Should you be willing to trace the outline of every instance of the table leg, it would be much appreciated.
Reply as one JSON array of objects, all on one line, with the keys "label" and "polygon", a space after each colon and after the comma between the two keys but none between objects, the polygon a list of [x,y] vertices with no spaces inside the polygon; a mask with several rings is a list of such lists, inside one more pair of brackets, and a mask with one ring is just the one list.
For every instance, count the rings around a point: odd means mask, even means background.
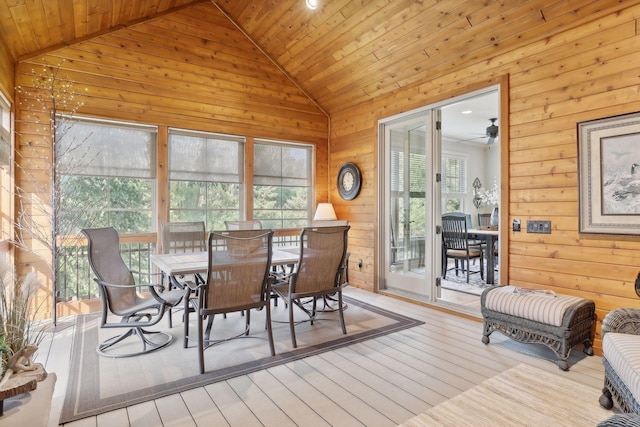
[{"label": "table leg", "polygon": [[493,235],[486,235],[486,250],[485,259],[487,267],[486,283],[490,285],[494,285],[494,274],[495,262],[494,249],[495,239]]}]

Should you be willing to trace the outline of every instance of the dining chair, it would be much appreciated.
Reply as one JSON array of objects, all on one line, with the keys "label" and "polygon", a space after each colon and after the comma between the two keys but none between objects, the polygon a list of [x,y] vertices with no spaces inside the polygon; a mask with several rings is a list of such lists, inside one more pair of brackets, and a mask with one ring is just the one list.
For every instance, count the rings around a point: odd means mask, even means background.
[{"label": "dining chair", "polygon": [[[197,335],[200,373],[205,373],[204,350],[214,345],[227,341],[232,338],[249,337],[250,327],[251,309],[265,310],[267,334],[271,355],[275,355],[275,350],[271,325],[270,299],[272,278],[270,272],[273,230],[229,230],[210,232],[207,245],[208,257],[207,277],[204,283],[198,286],[198,296],[195,308],[197,319]],[[216,314],[224,314],[239,311],[245,313],[245,330],[237,336],[215,340],[211,339],[211,332],[213,325],[213,319]],[[188,325],[189,311],[185,311],[185,324]],[[204,328],[204,320],[207,319],[206,332]],[[184,335],[188,337],[188,326]]]},{"label": "dining chair", "polygon": [[[466,213],[462,212],[449,212],[445,215],[459,217],[465,219],[465,223],[467,230],[473,229],[473,224],[471,214]],[[484,242],[480,239],[476,239],[472,236],[468,236],[470,246],[483,246]]]},{"label": "dining chair", "polygon": [[470,268],[470,260],[475,259],[480,259],[480,269],[472,273],[480,273],[481,278],[484,280],[484,252],[482,247],[478,246],[473,246],[469,243],[467,228],[467,222],[465,218],[457,215],[444,214],[442,217],[442,229],[443,251],[444,260],[443,263],[443,278],[446,278],[448,267],[448,262],[449,258],[455,259],[455,264],[454,268],[457,276],[460,268],[458,262],[462,262],[462,270],[466,272],[466,280],[469,284]]},{"label": "dining chair", "polygon": [[[294,306],[300,309],[309,316],[309,321],[313,325],[317,312],[317,300],[321,297],[329,297],[337,295],[339,318],[343,334],[347,333],[344,319],[342,290],[347,284],[344,278],[344,269],[347,250],[347,237],[350,226],[325,227],[308,227],[303,229],[300,236],[300,258],[296,269],[290,276],[287,282],[281,282],[273,286],[273,291],[287,303],[291,337],[293,348],[297,347],[295,331]],[[311,298],[311,308],[302,300]]]},{"label": "dining chair", "polygon": [[261,220],[244,220],[242,221],[225,221],[225,226],[227,230],[258,230],[263,228]]},{"label": "dining chair", "polygon": [[[164,222],[160,224],[161,245],[162,253],[183,253],[202,252],[206,251],[206,230],[204,221],[197,222]],[[174,289],[178,289],[195,288],[199,283],[203,283],[204,279],[198,274],[184,276],[171,276],[167,278],[168,286],[169,290]],[[184,307],[175,307],[168,312],[169,326],[173,328],[172,315],[174,310],[184,309],[188,311],[189,305],[188,298],[193,297],[190,292],[184,302]]]},{"label": "dining chair", "polygon": [[[126,332],[99,343],[97,351],[100,355],[112,357],[130,357],[155,351],[171,343],[174,337],[168,333],[143,329],[158,324],[166,311],[175,306],[182,300],[185,292],[180,289],[158,293],[155,288],[163,285],[136,285],[133,273],[125,263],[120,253],[119,234],[113,227],[82,229],[82,234],[88,239],[88,260],[98,285],[102,307],[100,328],[125,328]],[[132,352],[118,352],[124,350],[114,346],[130,336],[137,336],[141,341],[143,350]],[[146,288],[150,296],[143,296],[138,293],[138,288]],[[142,275],[146,273],[134,272]]]}]

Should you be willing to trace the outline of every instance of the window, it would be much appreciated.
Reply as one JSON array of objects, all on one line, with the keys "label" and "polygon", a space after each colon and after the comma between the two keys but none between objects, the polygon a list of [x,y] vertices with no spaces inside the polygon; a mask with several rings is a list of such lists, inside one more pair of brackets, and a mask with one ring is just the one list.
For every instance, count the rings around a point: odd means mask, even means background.
[{"label": "window", "polygon": [[282,143],[256,139],[254,147],[254,162],[253,213],[254,219],[262,220],[263,228],[286,228],[303,227],[308,224],[312,210],[313,196],[313,147],[307,145]]},{"label": "window", "polygon": [[443,213],[452,212],[464,211],[464,199],[467,193],[466,182],[466,160],[462,158],[450,156],[443,154],[441,169],[442,173],[441,183],[442,193],[442,207]]},{"label": "window", "polygon": [[11,123],[10,104],[0,93],[0,212],[2,212],[2,220],[0,223],[0,238],[5,239],[9,237],[8,231],[11,229],[11,192],[9,183],[11,174],[10,161],[11,145]]},{"label": "window", "polygon": [[78,234],[81,228],[112,226],[120,233],[141,233],[154,231],[156,150],[157,131],[155,127],[85,119],[66,119],[61,116],[58,120],[55,149],[56,165],[55,173],[58,186],[59,200],[54,205],[58,207],[57,235]]},{"label": "window", "polygon": [[208,229],[225,229],[225,220],[239,220],[243,211],[244,177],[244,145],[245,139],[241,137],[170,129],[168,143],[169,171],[169,221],[204,221]]}]

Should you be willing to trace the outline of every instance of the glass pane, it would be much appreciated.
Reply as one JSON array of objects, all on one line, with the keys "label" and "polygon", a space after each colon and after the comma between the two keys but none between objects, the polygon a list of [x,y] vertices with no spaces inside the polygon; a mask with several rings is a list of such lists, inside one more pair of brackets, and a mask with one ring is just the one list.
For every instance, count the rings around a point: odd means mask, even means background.
[{"label": "glass pane", "polygon": [[153,178],[155,174],[157,136],[155,128],[129,125],[111,124],[100,123],[87,120],[63,120],[57,130],[55,151],[56,151],[57,172],[61,174],[93,176],[114,176],[140,178]]},{"label": "glass pane", "polygon": [[150,180],[141,180],[121,178],[114,178],[110,180],[110,207],[114,209],[150,209],[152,202],[152,196],[153,192],[152,187],[153,182]]},{"label": "glass pane", "polygon": [[391,132],[390,175],[391,188],[390,195],[390,239],[390,271],[397,273],[410,272],[424,275],[425,216],[426,212],[426,158],[423,145],[425,129],[423,125],[413,129],[397,130]]},{"label": "glass pane", "polygon": [[169,137],[169,179],[176,180],[210,182],[220,182],[241,183],[244,177],[243,155],[244,149],[243,138],[229,136],[198,133],[186,134],[170,132]]},{"label": "glass pane", "polygon": [[115,228],[120,234],[135,233],[141,233],[150,232],[152,229],[152,217],[150,209],[149,211],[112,211],[109,215],[109,225]]}]

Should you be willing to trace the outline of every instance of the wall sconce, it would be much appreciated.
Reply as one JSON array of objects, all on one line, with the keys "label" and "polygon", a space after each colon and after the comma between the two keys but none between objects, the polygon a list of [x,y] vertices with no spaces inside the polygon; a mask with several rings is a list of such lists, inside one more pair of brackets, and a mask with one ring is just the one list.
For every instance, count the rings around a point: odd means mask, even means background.
[{"label": "wall sconce", "polygon": [[480,197],[479,193],[482,186],[481,182],[478,177],[476,177],[472,185],[474,189],[474,194],[473,203],[477,210],[478,209],[482,206],[482,200]]},{"label": "wall sconce", "polygon": [[321,221],[338,220],[336,215],[333,207],[331,203],[319,203],[313,220],[316,221]]}]

